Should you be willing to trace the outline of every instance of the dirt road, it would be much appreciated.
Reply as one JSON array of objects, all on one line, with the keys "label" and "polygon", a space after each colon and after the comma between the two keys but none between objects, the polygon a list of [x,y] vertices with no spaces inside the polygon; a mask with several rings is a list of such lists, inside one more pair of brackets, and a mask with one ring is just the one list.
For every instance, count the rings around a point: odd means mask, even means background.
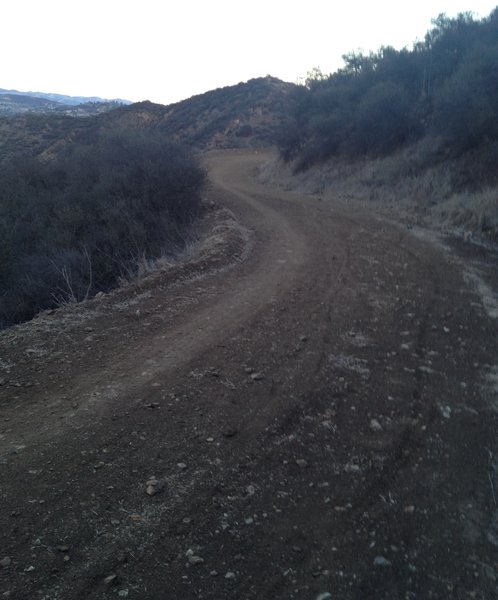
[{"label": "dirt road", "polygon": [[209,197],[235,214],[236,221],[226,212],[204,254],[186,265],[174,267],[126,290],[43,316],[0,335],[0,597],[16,599],[219,599],[298,600],[497,598],[498,557],[498,438],[497,434],[498,342],[495,319],[489,316],[463,268],[463,258],[365,212],[258,185],[252,176],[260,154],[226,153],[207,158],[212,184]]}]

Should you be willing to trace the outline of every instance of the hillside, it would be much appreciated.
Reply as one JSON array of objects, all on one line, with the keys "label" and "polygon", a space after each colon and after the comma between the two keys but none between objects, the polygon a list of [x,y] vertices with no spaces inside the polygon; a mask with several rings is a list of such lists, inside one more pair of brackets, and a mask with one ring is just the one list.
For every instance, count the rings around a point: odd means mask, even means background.
[{"label": "hillside", "polygon": [[275,144],[289,109],[290,95],[296,86],[268,76],[235,85],[217,89],[167,106],[144,102],[121,108],[106,116],[103,120],[121,128],[128,127],[148,128],[157,130],[177,141],[199,149],[246,147],[263,147]]},{"label": "hillside", "polygon": [[[0,161],[20,151],[28,151],[35,156],[41,155],[50,156],[58,153],[68,144],[77,144],[104,131],[130,131],[151,132],[195,149],[229,148],[234,147],[263,147],[275,144],[289,109],[290,95],[296,86],[270,77],[266,77],[211,91],[168,106],[156,104],[147,101],[119,107],[87,119],[80,119],[61,111],[56,111],[51,114],[33,109],[22,115],[0,118]],[[53,101],[43,99],[23,98],[22,101],[32,108],[40,103],[46,105]]]},{"label": "hillside", "polygon": [[338,194],[344,198],[374,202],[381,211],[387,203],[393,215],[410,213],[415,220],[457,230],[480,237],[498,240],[498,80],[496,66],[498,62],[498,8],[487,17],[478,21],[468,12],[451,19],[442,14],[433,21],[433,28],[412,49],[384,47],[372,53],[351,52],[344,56],[344,67],[329,76],[316,70],[292,96],[291,109],[279,143],[282,158],[296,176],[294,184],[302,183],[322,194]]},{"label": "hillside", "polygon": [[[199,197],[205,178],[192,150],[233,147],[262,147],[274,143],[286,111],[286,101],[293,86],[268,77],[207,93],[168,107],[146,102],[125,106],[84,119],[61,114],[41,114],[33,110],[26,114],[0,120],[0,326],[7,326],[33,317],[38,311],[87,298],[100,291],[109,291],[121,281],[132,279],[141,270],[151,268],[155,261],[166,255],[170,258],[183,250],[191,237],[193,224],[203,212]],[[23,102],[32,107],[42,105],[48,110],[53,100],[22,97]]]}]

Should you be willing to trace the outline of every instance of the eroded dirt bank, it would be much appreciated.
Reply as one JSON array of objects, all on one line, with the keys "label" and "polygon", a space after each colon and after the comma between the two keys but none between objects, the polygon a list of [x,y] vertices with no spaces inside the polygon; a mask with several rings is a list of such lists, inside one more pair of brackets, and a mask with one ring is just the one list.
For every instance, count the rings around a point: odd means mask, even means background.
[{"label": "eroded dirt bank", "polygon": [[460,260],[450,253],[370,214],[256,184],[251,175],[262,156],[240,152],[213,155],[207,159],[212,178],[211,198],[234,212],[242,228],[229,231],[228,260],[215,254],[171,279],[165,274],[119,295],[96,300],[70,318],[57,313],[2,333],[0,341],[0,444],[1,496],[0,593],[9,598],[80,599],[114,598],[161,599],[397,599],[496,598],[498,545],[497,418],[498,342],[495,319],[488,315]]}]

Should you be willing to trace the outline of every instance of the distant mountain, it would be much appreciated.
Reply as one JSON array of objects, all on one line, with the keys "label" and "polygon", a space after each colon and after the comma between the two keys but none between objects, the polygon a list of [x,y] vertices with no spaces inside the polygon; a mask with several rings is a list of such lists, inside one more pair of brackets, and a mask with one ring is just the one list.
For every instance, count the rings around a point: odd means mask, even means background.
[{"label": "distant mountain", "polygon": [[76,116],[88,116],[105,112],[121,105],[132,104],[128,101],[119,99],[111,100],[107,100],[96,97],[76,97],[59,94],[36,92],[22,92],[15,90],[0,89],[0,116],[8,116],[21,114],[29,112],[41,113],[45,114],[50,113],[55,113],[66,114]]}]

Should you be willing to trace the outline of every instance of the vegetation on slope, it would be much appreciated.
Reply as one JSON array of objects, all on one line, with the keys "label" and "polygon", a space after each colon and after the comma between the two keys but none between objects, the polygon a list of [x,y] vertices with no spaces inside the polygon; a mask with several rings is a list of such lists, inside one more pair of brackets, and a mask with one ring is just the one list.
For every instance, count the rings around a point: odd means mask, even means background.
[{"label": "vegetation on slope", "polygon": [[[333,157],[352,159],[366,156],[373,157],[386,156],[426,136],[439,138],[439,157],[431,153],[430,160],[438,159],[442,162],[471,152],[479,161],[480,183],[497,181],[496,161],[498,153],[498,8],[488,18],[476,21],[469,12],[450,19],[443,14],[433,21],[433,27],[427,34],[424,41],[416,43],[412,50],[383,47],[378,52],[367,54],[353,52],[344,56],[344,67],[329,77],[315,71],[294,95],[292,112],[280,140],[281,153],[286,161],[294,160],[298,171]],[[476,180],[472,176],[464,185]]]},{"label": "vegetation on slope", "polygon": [[200,213],[199,193],[205,179],[197,160],[184,146],[194,149],[268,145],[274,142],[286,111],[286,99],[293,87],[269,76],[203,94],[170,106],[142,102],[83,119],[60,114],[41,114],[32,112],[0,120],[0,327],[28,319],[42,309],[82,299],[115,286],[121,277],[130,275],[139,262],[182,247],[191,221]]},{"label": "vegetation on slope", "polygon": [[[116,285],[120,277],[131,275],[139,261],[181,248],[189,225],[200,211],[199,194],[205,175],[196,161],[186,150],[158,135],[133,131],[86,127],[72,132],[75,139],[67,138],[36,156],[22,148],[18,153],[4,152],[0,167],[0,325],[4,326],[31,318],[42,309],[85,298],[99,291],[105,291]],[[49,120],[50,139],[55,134],[54,122]],[[68,121],[63,119],[64,135],[68,134]],[[43,138],[38,149],[44,150]]]}]

